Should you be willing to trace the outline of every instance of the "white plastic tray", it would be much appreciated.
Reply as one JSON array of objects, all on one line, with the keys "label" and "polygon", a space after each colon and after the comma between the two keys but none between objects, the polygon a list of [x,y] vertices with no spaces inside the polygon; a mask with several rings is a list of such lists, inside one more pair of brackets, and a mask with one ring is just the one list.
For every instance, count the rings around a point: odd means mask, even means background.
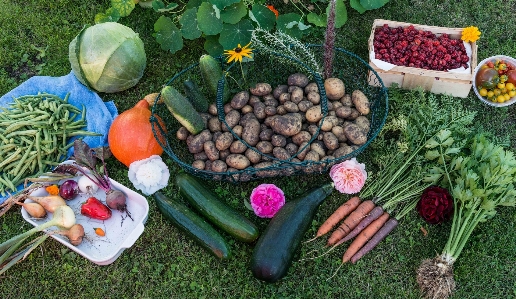
[{"label": "white plastic tray", "polygon": [[[118,211],[112,209],[112,218],[103,221],[90,218],[80,213],[81,205],[92,195],[84,194],[80,194],[72,200],[66,201],[75,213],[76,218],[76,222],[83,225],[85,232],[85,237],[80,245],[76,246],[70,244],[67,238],[56,234],[50,235],[55,239],[77,253],[81,255],[97,265],[108,265],[114,262],[126,248],[131,247],[143,232],[145,223],[148,217],[149,206],[145,197],[111,179],[112,188],[124,192],[127,197],[127,208],[131,215],[134,221],[127,217],[122,221],[122,216],[126,216]],[[52,214],[48,213],[47,217],[43,219],[33,219],[22,207],[21,211],[23,218],[28,222],[35,226],[45,222],[52,218]],[[99,189],[93,195],[105,204],[105,192]],[[40,188],[32,193],[33,196],[43,196],[48,194],[44,188]],[[98,236],[93,229],[98,227],[102,228],[106,233],[105,237]],[[46,230],[48,232],[55,231],[58,227],[52,227]],[[32,202],[28,198],[25,202]]]}]

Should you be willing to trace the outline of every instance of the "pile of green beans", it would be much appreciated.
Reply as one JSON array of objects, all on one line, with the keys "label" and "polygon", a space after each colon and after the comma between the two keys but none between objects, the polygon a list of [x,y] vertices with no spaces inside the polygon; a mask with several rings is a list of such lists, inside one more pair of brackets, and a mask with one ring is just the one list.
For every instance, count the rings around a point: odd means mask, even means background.
[{"label": "pile of green beans", "polygon": [[53,166],[57,165],[65,159],[67,151],[74,144],[68,140],[74,136],[95,136],[100,135],[83,129],[86,125],[86,109],[83,104],[82,110],[67,102],[69,94],[63,99],[55,95],[47,93],[39,93],[35,95],[27,95],[16,98],[6,107],[2,107],[0,111],[0,193],[3,197],[9,192],[16,192],[16,186],[24,182],[25,178],[37,176],[47,171]]}]

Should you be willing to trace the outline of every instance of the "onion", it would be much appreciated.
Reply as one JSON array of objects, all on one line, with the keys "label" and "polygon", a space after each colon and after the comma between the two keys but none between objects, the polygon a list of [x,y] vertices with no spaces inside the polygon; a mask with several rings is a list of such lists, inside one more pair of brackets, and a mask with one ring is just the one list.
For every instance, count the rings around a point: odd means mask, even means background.
[{"label": "onion", "polygon": [[78,183],[78,187],[81,192],[86,193],[92,195],[97,192],[97,191],[99,188],[100,187],[87,177],[87,176],[84,175],[80,177],[77,183]]},{"label": "onion", "polygon": [[62,198],[66,200],[70,200],[76,197],[80,190],[79,189],[78,183],[74,180],[67,180],[60,186],[59,190],[59,194]]}]

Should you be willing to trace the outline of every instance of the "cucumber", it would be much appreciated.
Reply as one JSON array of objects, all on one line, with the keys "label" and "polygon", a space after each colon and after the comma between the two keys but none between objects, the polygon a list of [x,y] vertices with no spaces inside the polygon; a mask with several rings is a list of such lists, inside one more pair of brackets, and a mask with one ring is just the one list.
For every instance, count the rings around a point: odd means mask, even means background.
[{"label": "cucumber", "polygon": [[209,103],[208,101],[195,82],[190,80],[185,80],[183,83],[185,93],[187,98],[191,103],[194,108],[199,112],[206,112],[208,111]]},{"label": "cucumber", "polygon": [[206,218],[214,225],[238,240],[249,243],[254,241],[258,238],[259,234],[258,228],[248,219],[239,213],[234,209],[222,201],[210,190],[205,187],[203,183],[193,176],[185,173],[176,175],[176,185],[183,196],[192,207],[200,214]]},{"label": "cucumber", "polygon": [[300,198],[286,203],[271,220],[267,227],[258,240],[253,251],[250,265],[251,271],[256,278],[267,282],[275,282],[286,275],[291,264],[295,253],[312,222],[313,217],[318,207],[323,201],[333,190],[333,185],[330,183],[314,189],[308,192]]},{"label": "cucumber", "polygon": [[[212,96],[216,98],[218,90],[218,85],[219,81],[223,76],[223,71],[220,62],[216,60],[216,59],[209,55],[205,54],[200,57],[199,64],[200,71],[205,83],[207,86],[210,93],[210,97]],[[223,96],[223,103],[229,102],[229,90],[227,85],[227,81],[225,81],[224,91]]]},{"label": "cucumber", "polygon": [[205,129],[205,123],[200,115],[186,98],[172,86],[165,86],[161,91],[161,97],[166,105],[168,109],[177,120],[192,134],[197,134]]},{"label": "cucumber", "polygon": [[221,259],[227,259],[230,255],[230,250],[225,240],[212,226],[203,219],[181,203],[168,198],[160,192],[156,192],[154,195],[157,207],[164,217],[189,237],[202,247],[209,251],[213,255]]}]

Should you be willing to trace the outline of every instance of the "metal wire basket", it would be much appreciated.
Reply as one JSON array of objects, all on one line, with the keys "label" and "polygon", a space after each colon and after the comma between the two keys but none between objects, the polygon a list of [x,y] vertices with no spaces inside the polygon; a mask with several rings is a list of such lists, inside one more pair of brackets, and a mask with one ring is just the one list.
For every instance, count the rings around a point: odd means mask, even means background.
[{"label": "metal wire basket", "polygon": [[[311,81],[317,84],[321,100],[320,104],[323,116],[323,121],[328,114],[328,100],[321,75],[301,61],[280,53],[263,53],[256,51],[253,56],[253,61],[244,64],[245,71],[239,63],[229,65],[225,64],[223,57],[217,57],[225,72],[225,76],[219,80],[217,95],[213,100],[216,104],[218,117],[222,124],[232,133],[235,140],[239,140],[262,157],[262,161],[268,161],[267,166],[260,168],[251,166],[244,169],[221,172],[198,169],[192,166],[194,159],[193,155],[188,151],[186,143],[176,138],[176,133],[181,125],[174,118],[164,105],[155,104],[152,108],[151,122],[155,136],[166,136],[165,140],[156,138],[166,153],[185,171],[204,179],[219,180],[234,182],[248,181],[268,177],[297,175],[327,172],[331,166],[342,161],[355,157],[365,150],[370,143],[374,140],[384,125],[388,111],[388,99],[387,90],[378,74],[362,59],[356,55],[340,48],[334,48],[333,76],[339,78],[345,83],[346,91],[361,90],[369,99],[371,111],[368,116],[370,123],[370,129],[367,135],[367,142],[357,147],[350,153],[336,158],[319,161],[300,161],[297,156],[305,148],[300,148],[297,153],[286,159],[279,159],[272,155],[260,152],[257,148],[250,145],[236,134],[226,121],[223,98],[224,93],[229,88],[231,96],[241,90],[239,79],[251,83],[265,82],[273,86],[287,84],[288,76],[295,73],[302,73],[307,75]],[[165,84],[183,91],[183,82],[187,79],[196,83],[205,95],[209,94],[204,86],[199,64],[195,63],[178,73]],[[317,57],[323,57],[323,47],[319,45],[310,45]],[[306,147],[319,138],[320,125],[312,136]],[[156,115],[165,121],[166,128],[162,127],[158,121]]]}]

